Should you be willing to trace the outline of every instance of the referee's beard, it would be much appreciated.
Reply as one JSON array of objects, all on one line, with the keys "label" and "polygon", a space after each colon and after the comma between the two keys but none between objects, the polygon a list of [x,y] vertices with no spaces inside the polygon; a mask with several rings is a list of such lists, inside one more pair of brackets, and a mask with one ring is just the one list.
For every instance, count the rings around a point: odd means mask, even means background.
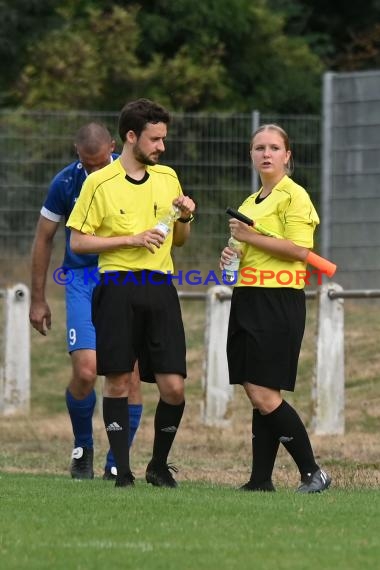
[{"label": "referee's beard", "polygon": [[[150,157],[141,151],[137,144],[133,149],[134,158],[139,162],[142,164],[147,165],[153,166],[157,164],[162,153],[159,151],[152,153]],[[156,159],[151,158],[154,156],[158,156],[157,157]]]}]

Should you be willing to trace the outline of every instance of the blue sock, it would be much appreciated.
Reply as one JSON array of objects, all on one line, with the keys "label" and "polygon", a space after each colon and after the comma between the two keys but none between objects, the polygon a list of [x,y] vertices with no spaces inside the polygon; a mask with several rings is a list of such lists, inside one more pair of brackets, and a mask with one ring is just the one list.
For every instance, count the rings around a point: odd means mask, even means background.
[{"label": "blue sock", "polygon": [[131,447],[137,430],[139,426],[142,414],[143,407],[142,404],[129,404],[129,424],[130,428],[129,433],[129,447]]},{"label": "blue sock", "polygon": [[94,389],[86,398],[79,400],[74,398],[67,388],[66,393],[66,404],[71,420],[74,437],[74,447],[80,447],[93,448],[93,440],[92,419],[96,401],[96,393]]},{"label": "blue sock", "polygon": [[[129,404],[129,449],[131,446],[135,435],[140,423],[143,407],[141,404]],[[115,459],[110,448],[106,457],[106,469],[111,470],[112,467],[116,466]]]}]

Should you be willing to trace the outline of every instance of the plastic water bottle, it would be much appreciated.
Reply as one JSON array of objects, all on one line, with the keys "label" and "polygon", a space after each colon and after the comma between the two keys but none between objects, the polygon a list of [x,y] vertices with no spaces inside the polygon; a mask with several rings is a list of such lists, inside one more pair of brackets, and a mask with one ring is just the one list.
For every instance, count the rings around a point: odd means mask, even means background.
[{"label": "plastic water bottle", "polygon": [[231,236],[228,241],[228,246],[232,249],[236,250],[233,255],[231,259],[229,264],[224,267],[223,272],[223,280],[227,283],[232,283],[237,281],[237,273],[239,269],[240,263],[240,258],[237,252],[241,250],[241,242],[240,242]]},{"label": "plastic water bottle", "polygon": [[181,216],[181,212],[179,208],[175,206],[173,206],[166,216],[159,220],[157,224],[154,227],[154,229],[157,229],[163,233],[166,237],[170,232],[175,221]]}]

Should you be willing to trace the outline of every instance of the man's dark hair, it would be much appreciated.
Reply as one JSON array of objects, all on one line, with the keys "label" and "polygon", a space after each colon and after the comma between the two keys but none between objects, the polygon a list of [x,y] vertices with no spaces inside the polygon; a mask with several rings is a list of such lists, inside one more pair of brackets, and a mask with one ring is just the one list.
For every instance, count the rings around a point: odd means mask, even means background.
[{"label": "man's dark hair", "polygon": [[170,115],[162,106],[147,99],[143,98],[127,103],[120,112],[118,127],[120,139],[124,144],[127,132],[131,130],[139,137],[148,123],[156,124],[160,122],[167,124],[170,122]]}]

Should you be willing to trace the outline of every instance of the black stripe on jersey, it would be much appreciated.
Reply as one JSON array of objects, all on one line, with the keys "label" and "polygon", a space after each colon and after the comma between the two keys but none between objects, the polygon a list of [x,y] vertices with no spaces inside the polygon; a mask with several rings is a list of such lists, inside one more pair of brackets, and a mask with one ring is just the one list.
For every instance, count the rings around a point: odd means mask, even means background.
[{"label": "black stripe on jersey", "polygon": [[292,201],[292,195],[289,191],[285,189],[281,189],[280,191],[285,193],[288,197],[288,203],[283,213],[285,225],[287,221],[287,213],[286,215],[287,210],[290,205]]},{"label": "black stripe on jersey", "polygon": [[95,189],[91,198],[85,217],[81,226],[80,230],[81,232],[85,223],[94,198],[97,191],[100,186],[106,182],[107,182],[118,176],[120,176],[120,173],[116,173],[115,175],[107,179],[102,181]]}]

